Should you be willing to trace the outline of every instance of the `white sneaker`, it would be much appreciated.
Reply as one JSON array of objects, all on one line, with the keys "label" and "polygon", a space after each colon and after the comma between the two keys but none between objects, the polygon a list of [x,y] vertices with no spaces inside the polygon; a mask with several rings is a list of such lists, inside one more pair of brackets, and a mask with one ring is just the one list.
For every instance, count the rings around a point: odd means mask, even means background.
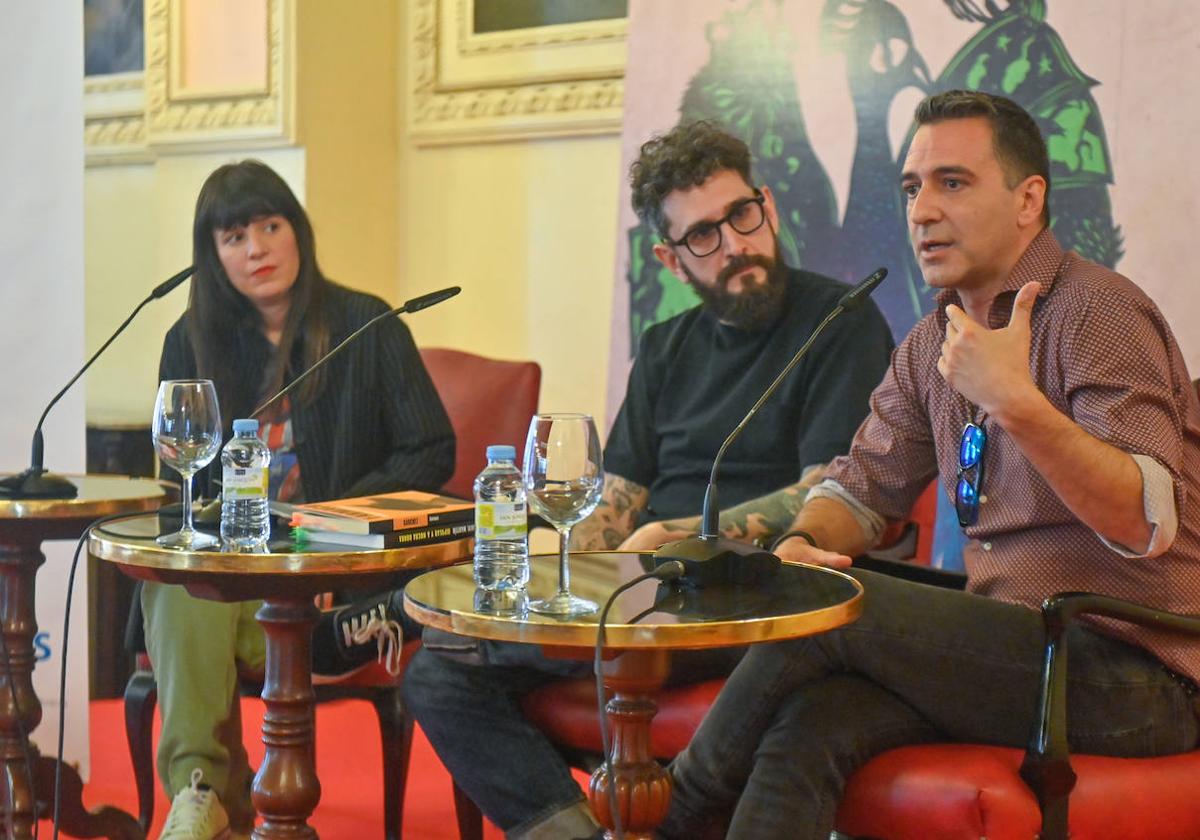
[{"label": "white sneaker", "polygon": [[204,774],[197,768],[191,772],[191,786],[179,792],[175,797],[159,840],[231,840],[228,817],[216,794],[209,788],[201,789],[200,784]]}]

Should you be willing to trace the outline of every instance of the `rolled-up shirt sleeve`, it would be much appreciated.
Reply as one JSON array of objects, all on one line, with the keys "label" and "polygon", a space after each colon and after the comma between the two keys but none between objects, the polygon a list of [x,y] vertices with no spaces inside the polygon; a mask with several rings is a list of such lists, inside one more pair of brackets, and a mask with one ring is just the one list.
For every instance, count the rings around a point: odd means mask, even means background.
[{"label": "rolled-up shirt sleeve", "polygon": [[875,546],[879,541],[886,527],[886,520],[867,507],[850,493],[837,481],[825,479],[810,490],[806,499],[827,498],[840,502],[847,508],[865,535],[868,546]]},{"label": "rolled-up shirt sleeve", "polygon": [[1139,454],[1131,454],[1141,473],[1143,481],[1143,507],[1146,521],[1152,532],[1150,542],[1144,552],[1137,552],[1108,539],[1098,532],[1095,532],[1102,542],[1116,553],[1127,558],[1156,557],[1167,551],[1174,542],[1178,529],[1178,510],[1176,505],[1174,481],[1169,471],[1153,457]]}]

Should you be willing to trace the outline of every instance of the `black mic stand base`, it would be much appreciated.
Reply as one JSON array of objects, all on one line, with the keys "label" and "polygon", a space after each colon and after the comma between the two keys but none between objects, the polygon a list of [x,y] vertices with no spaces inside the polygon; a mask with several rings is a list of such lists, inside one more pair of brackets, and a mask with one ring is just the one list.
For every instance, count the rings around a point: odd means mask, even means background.
[{"label": "black mic stand base", "polygon": [[69,499],[78,497],[78,487],[66,478],[49,472],[43,469],[36,469],[31,467],[23,472],[0,480],[0,498],[21,499],[47,498],[52,499]]},{"label": "black mic stand base", "polygon": [[753,585],[762,583],[773,577],[781,564],[780,558],[771,553],[754,545],[720,537],[696,536],[665,544],[654,553],[655,567],[673,559],[682,563],[686,571],[676,584],[686,588],[700,588],[712,586]]}]

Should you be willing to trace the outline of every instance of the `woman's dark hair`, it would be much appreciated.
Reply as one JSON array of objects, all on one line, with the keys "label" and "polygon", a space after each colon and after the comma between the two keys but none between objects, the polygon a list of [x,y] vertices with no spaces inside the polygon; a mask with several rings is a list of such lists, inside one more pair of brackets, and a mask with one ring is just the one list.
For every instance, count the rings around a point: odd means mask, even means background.
[{"label": "woman's dark hair", "polygon": [[[327,281],[317,265],[313,229],[304,209],[284,180],[268,166],[254,159],[221,166],[205,180],[197,199],[193,227],[193,260],[195,267],[187,313],[189,334],[200,377],[213,379],[226,421],[249,414],[260,400],[277,392],[289,378],[307,368],[328,350],[331,335],[324,305]],[[219,259],[214,232],[249,224],[252,220],[273,215],[284,216],[294,231],[299,259],[299,270],[279,343],[255,393],[237,393],[238,349],[236,339],[237,329],[261,324],[261,316],[249,300],[233,287]],[[299,400],[307,402],[319,391],[323,380],[319,370],[298,388]]]},{"label": "woman's dark hair", "polygon": [[651,226],[658,235],[666,238],[669,221],[662,210],[663,202],[670,193],[699,186],[718,171],[729,170],[737,172],[748,185],[752,185],[750,152],[745,142],[707,121],[702,120],[679,125],[664,134],[655,136],[641,146],[639,157],[629,168],[633,208],[641,221]]}]

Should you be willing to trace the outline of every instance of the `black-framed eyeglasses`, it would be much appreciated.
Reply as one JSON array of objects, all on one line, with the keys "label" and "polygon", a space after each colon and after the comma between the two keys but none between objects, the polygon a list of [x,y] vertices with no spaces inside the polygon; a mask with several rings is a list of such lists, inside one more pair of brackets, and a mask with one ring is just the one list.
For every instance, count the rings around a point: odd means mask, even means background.
[{"label": "black-framed eyeglasses", "polygon": [[716,252],[722,245],[722,226],[726,223],[739,234],[748,235],[758,230],[765,221],[765,196],[756,188],[752,197],[736,202],[725,216],[713,222],[704,222],[695,226],[677,241],[664,236],[663,241],[674,247],[683,246],[697,258],[706,257]]},{"label": "black-framed eyeglasses", "polygon": [[976,524],[978,518],[983,478],[983,458],[987,441],[987,434],[981,423],[969,422],[964,425],[960,442],[955,504],[958,521],[961,527],[965,527]]}]

